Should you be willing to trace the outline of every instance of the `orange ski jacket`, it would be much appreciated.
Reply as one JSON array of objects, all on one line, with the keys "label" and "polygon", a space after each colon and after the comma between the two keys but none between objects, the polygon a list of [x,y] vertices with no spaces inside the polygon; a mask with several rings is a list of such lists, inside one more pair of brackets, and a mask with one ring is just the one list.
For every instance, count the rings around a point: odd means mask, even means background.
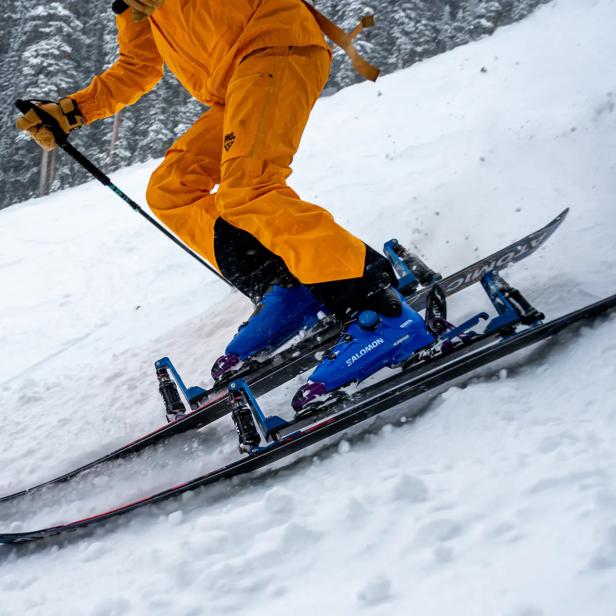
[{"label": "orange ski jacket", "polygon": [[116,16],[120,57],[109,69],[93,79],[89,86],[71,95],[77,103],[86,123],[113,115],[124,107],[132,104],[156,85],[163,75],[163,64],[169,69],[195,98],[205,104],[224,104],[229,80],[236,66],[250,53],[260,48],[286,46],[316,46],[329,48],[316,18],[301,0],[169,0],[148,19],[136,24],[131,21],[130,10]]}]

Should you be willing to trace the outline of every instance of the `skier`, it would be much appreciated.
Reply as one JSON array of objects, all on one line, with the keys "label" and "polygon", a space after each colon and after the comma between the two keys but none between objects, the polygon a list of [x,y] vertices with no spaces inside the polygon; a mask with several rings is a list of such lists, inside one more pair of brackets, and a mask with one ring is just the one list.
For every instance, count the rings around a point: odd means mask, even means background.
[{"label": "skier", "polygon": [[[302,200],[287,184],[291,164],[312,109],[328,79],[332,54],[323,34],[327,21],[303,0],[229,0],[203,3],[196,0],[115,0],[120,58],[86,87],[56,102],[46,102],[40,106],[55,118],[66,133],[116,113],[135,102],[162,78],[165,64],[191,94],[210,108],[172,145],[150,179],[146,198],[155,215],[197,252],[217,267],[221,274],[257,306],[252,316],[242,325],[211,372],[218,379],[238,369],[246,360],[282,345],[304,328],[313,326],[324,313],[333,313],[346,324],[340,342],[327,354],[293,401],[297,411],[314,399],[345,384],[365,378],[382,367],[399,363],[433,340],[420,316],[407,306],[396,289],[396,277],[387,259],[335,222],[330,212]],[[49,150],[56,146],[53,136],[33,110],[17,119],[17,128],[28,131],[41,146]]]}]

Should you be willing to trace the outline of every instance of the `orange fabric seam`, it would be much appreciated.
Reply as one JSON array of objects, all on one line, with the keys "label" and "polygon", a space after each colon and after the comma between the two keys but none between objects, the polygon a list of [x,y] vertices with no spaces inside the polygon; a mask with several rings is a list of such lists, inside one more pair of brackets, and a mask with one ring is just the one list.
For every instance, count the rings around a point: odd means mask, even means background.
[{"label": "orange fabric seam", "polygon": [[283,57],[278,55],[273,69],[272,80],[266,101],[261,114],[255,140],[255,144],[251,153],[251,171],[254,171],[254,165],[257,158],[257,154],[260,148],[262,139],[264,125],[268,110],[271,105],[271,100],[279,81],[279,68]]}]

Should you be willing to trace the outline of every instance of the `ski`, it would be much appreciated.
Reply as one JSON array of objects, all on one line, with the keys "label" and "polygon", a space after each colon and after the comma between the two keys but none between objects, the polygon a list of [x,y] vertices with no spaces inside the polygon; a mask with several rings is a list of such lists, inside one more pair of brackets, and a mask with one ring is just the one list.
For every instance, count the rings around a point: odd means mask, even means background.
[{"label": "ski", "polygon": [[190,481],[108,511],[83,519],[34,531],[14,533],[0,533],[0,544],[19,544],[64,534],[95,525],[143,507],[170,499],[189,491],[260,469],[328,438],[411,399],[435,389],[484,366],[551,337],[573,325],[600,316],[616,307],[616,294],[548,322],[530,326],[517,333],[512,333],[508,324],[502,329],[494,329],[479,336],[477,343],[446,354],[433,361],[427,360],[418,372],[409,367],[395,375],[357,392],[353,397],[334,402],[326,415],[275,439],[264,446],[255,448],[251,454]]},{"label": "ski", "polygon": [[[37,485],[0,498],[0,503],[11,501],[53,485],[68,481],[84,472],[100,465],[140,451],[156,443],[186,431],[201,428],[230,413],[231,407],[227,393],[228,379],[207,390],[200,388],[183,388],[192,409],[182,419],[164,425],[116,450],[55,478],[43,482]],[[528,257],[541,247],[561,225],[569,212],[568,207],[545,226],[498,251],[444,278],[432,275],[429,285],[416,291],[416,286],[406,283],[407,279],[415,280],[413,269],[401,264],[401,291],[411,293],[406,298],[407,303],[417,311],[425,310],[427,298],[436,281],[446,295],[452,295],[475,284],[489,271],[500,271]],[[318,354],[327,350],[336,341],[340,331],[339,323],[326,321],[313,332],[311,336],[257,364],[247,365],[233,376],[233,380],[243,378],[256,396],[263,395],[315,366]],[[385,244],[385,253],[393,252],[398,243],[394,240]],[[162,362],[170,362],[165,358],[157,362],[157,366]]]}]

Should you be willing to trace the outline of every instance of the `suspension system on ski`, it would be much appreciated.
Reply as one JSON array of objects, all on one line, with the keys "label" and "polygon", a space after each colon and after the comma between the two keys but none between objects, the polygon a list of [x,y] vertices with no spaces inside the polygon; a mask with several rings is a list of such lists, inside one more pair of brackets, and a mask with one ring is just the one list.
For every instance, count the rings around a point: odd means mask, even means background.
[{"label": "suspension system on ski", "polygon": [[278,431],[289,423],[278,416],[265,416],[251,390],[248,384],[241,378],[228,385],[228,392],[232,410],[232,416],[239,439],[239,451],[246,453],[255,453],[261,441],[261,436],[257,428],[257,423],[267,442],[278,440]]},{"label": "suspension system on ski", "polygon": [[260,444],[262,439],[256,428],[251,409],[248,404],[242,390],[235,388],[232,383],[229,387],[229,394],[232,410],[232,416],[239,439],[239,449],[241,453],[249,453]]},{"label": "suspension system on ski", "polygon": [[545,318],[544,314],[533,307],[519,290],[508,284],[497,271],[490,271],[481,278],[482,286],[498,312],[498,316],[492,319],[486,328],[485,333],[490,333],[497,330],[504,335],[509,335],[515,332],[515,326],[521,323],[529,326],[539,324]]},{"label": "suspension system on ski", "polygon": [[159,391],[163,400],[167,421],[171,423],[186,416],[187,410],[178,391],[181,391],[183,395],[188,402],[191,410],[195,410],[202,401],[207,399],[208,395],[206,391],[202,388],[197,386],[188,388],[185,385],[176,368],[168,357],[164,357],[155,362],[155,368],[159,384]]},{"label": "suspension system on ski", "polygon": [[406,248],[395,238],[385,243],[383,251],[390,261],[395,271],[399,278],[399,288],[400,292],[406,293],[414,291],[420,285],[427,287],[441,280],[442,276],[428,267],[426,263],[419,257]]},{"label": "suspension system on ski", "polygon": [[159,391],[164,403],[166,417],[169,422],[175,421],[186,414],[186,408],[180,397],[177,386],[170,376],[166,366],[159,366],[156,370],[159,386]]},{"label": "suspension system on ski", "polygon": [[435,283],[427,297],[426,302],[425,322],[429,331],[437,337],[453,327],[447,320],[447,306],[446,295],[439,285]]}]

